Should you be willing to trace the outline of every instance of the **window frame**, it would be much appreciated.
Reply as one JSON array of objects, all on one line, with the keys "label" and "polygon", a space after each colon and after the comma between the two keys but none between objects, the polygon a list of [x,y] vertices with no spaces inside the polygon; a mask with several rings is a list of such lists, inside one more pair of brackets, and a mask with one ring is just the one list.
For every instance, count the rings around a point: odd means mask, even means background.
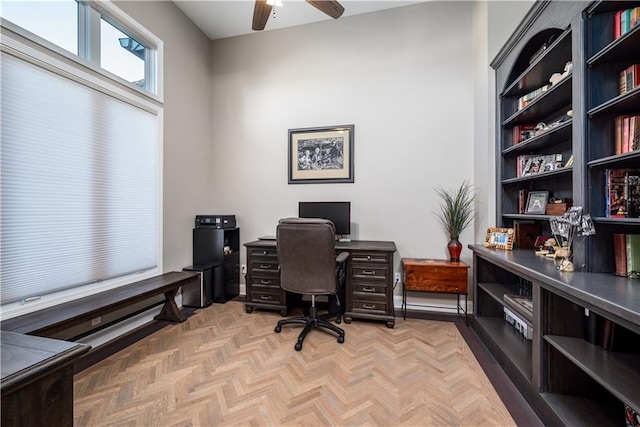
[{"label": "window frame", "polygon": [[[4,31],[6,29],[53,52],[105,76],[107,78],[158,102],[164,103],[163,74],[164,42],[134,20],[112,3],[108,1],[88,0],[76,0],[78,7],[78,56],[57,45],[29,31],[10,21],[0,17],[0,25]],[[100,24],[101,18],[128,36],[134,38],[145,46],[145,89],[105,69],[100,67]]]}]

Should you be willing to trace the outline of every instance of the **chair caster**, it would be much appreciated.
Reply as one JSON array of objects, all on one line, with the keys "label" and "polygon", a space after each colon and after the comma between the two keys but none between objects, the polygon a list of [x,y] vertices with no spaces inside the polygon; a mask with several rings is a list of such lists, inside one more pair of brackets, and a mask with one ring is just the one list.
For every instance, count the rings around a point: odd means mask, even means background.
[{"label": "chair caster", "polygon": [[276,325],[274,329],[274,332],[279,333],[281,332],[281,327],[280,325]]},{"label": "chair caster", "polygon": [[344,343],[344,336],[338,336],[337,341],[337,342],[341,344]]},{"label": "chair caster", "polygon": [[341,324],[342,320],[341,319],[341,315],[338,315],[335,320],[336,325],[337,324]]},{"label": "chair caster", "polygon": [[294,347],[296,351],[301,351],[302,347],[302,343],[298,342],[297,342]]}]

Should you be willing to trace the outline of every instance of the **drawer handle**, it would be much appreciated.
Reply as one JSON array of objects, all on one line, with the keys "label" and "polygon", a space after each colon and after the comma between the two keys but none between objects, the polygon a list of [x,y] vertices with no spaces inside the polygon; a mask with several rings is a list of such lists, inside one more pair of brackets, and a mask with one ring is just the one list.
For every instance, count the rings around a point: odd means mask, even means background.
[{"label": "drawer handle", "polygon": [[272,299],[271,296],[266,295],[262,295],[260,298],[263,300],[270,300]]},{"label": "drawer handle", "polygon": [[363,269],[362,274],[367,275],[375,275],[375,271],[371,270],[364,270]]},{"label": "drawer handle", "polygon": [[369,254],[367,257],[367,260],[371,260],[371,256]]},{"label": "drawer handle", "polygon": [[266,251],[267,250],[263,251],[263,255],[267,255],[269,253]]},{"label": "drawer handle", "polygon": [[261,284],[270,285],[271,283],[271,281],[269,280],[261,280]]},{"label": "drawer handle", "polygon": [[368,309],[375,309],[376,307],[375,305],[369,304],[363,304],[363,308]]},{"label": "drawer handle", "polygon": [[375,288],[371,287],[364,287],[363,290],[365,292],[375,292]]},{"label": "drawer handle", "polygon": [[265,264],[261,264],[260,268],[263,269],[270,269],[270,265]]}]

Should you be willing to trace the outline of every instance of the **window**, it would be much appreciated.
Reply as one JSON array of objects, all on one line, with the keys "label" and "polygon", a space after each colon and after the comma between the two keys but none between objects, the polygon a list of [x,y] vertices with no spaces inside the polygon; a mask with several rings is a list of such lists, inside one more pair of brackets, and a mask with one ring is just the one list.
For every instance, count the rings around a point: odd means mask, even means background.
[{"label": "window", "polygon": [[74,0],[46,1],[31,1],[3,0],[0,9],[0,15],[5,18],[36,35],[76,55],[78,54],[78,3]]},{"label": "window", "polygon": [[[35,48],[22,43],[14,24],[8,23],[10,32],[3,33],[0,57],[0,198],[0,298],[3,315],[14,315],[99,291],[154,275],[162,270],[162,212],[161,207],[162,105],[139,91],[124,90],[121,79],[86,66],[86,61],[77,58],[78,65],[58,59],[59,49],[27,33],[23,34],[42,46]],[[121,52],[135,59],[129,67],[114,61],[109,72],[144,85],[151,80],[148,65],[152,49],[140,42],[140,47],[130,44]],[[112,7],[107,31],[102,32],[107,44],[120,43],[131,34],[146,34],[130,40],[154,40],[153,47],[162,43],[139,27],[129,30],[121,23],[129,19]],[[87,44],[103,44],[102,37]],[[34,299],[26,308],[19,304]]]},{"label": "window", "polygon": [[65,0],[47,1],[23,1],[10,0],[4,1],[0,10],[0,15],[4,19],[3,24],[27,38],[40,37],[38,42],[51,43],[87,61],[100,69],[108,72],[111,79],[115,75],[130,84],[160,97],[156,64],[161,50],[161,42],[127,17],[109,2]]}]

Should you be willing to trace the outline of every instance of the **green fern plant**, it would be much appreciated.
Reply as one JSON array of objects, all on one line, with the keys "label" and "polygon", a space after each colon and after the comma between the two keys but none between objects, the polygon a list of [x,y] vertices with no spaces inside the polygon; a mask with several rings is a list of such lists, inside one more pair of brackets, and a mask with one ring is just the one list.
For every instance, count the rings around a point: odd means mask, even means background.
[{"label": "green fern plant", "polygon": [[471,223],[475,216],[475,211],[476,195],[471,184],[465,180],[456,190],[446,190],[440,186],[436,187],[435,191],[442,200],[440,207],[440,211],[434,213],[443,227],[450,239],[458,239],[460,235]]}]

